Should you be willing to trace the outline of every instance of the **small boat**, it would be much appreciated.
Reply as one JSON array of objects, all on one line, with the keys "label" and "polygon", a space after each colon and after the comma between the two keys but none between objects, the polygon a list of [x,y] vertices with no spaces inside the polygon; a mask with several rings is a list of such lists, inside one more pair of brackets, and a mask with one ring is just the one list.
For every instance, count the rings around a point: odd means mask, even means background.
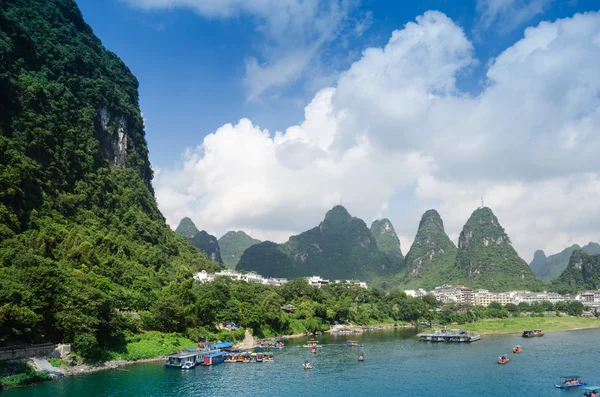
[{"label": "small boat", "polygon": [[258,352],[260,353],[256,353],[256,362],[263,362],[263,353],[262,353]]},{"label": "small boat", "polygon": [[320,345],[319,346],[318,341],[314,340],[310,340],[306,342],[308,343],[302,346],[306,348],[311,348],[322,347],[322,345]]},{"label": "small boat", "polygon": [[508,355],[505,354],[498,358],[498,359],[497,363],[502,365],[508,363],[509,361]]},{"label": "small boat", "polygon": [[583,397],[599,397],[600,395],[600,386],[588,386],[586,387],[582,387],[583,393]]},{"label": "small boat", "polygon": [[308,370],[311,369],[312,369],[312,367],[309,361],[307,360],[303,365],[304,368]]},{"label": "small boat", "polygon": [[228,353],[226,358],[225,358],[224,362],[229,363],[233,363],[237,362],[237,354],[235,353]]},{"label": "small boat", "polygon": [[364,362],[364,353],[360,353],[358,357],[358,361],[362,362],[363,360]]},{"label": "small boat", "polygon": [[541,330],[526,330],[524,331],[523,332],[522,337],[528,338],[535,337],[540,337],[544,336],[544,332]]},{"label": "small boat", "polygon": [[311,351],[314,355],[315,353],[316,355],[317,351],[316,347],[312,347]]},{"label": "small boat", "polygon": [[555,385],[556,388],[563,389],[577,388],[578,387],[587,386],[587,384],[578,376],[572,375],[574,376],[564,376],[560,378],[560,380],[559,384]]},{"label": "small boat", "polygon": [[273,353],[264,353],[263,358],[263,362],[274,362],[274,357]]},{"label": "small boat", "polygon": [[522,351],[522,347],[520,345],[516,345],[515,347],[514,345],[512,352],[515,354],[521,353]]},{"label": "small boat", "polygon": [[358,341],[347,341],[344,345],[344,346],[349,347],[362,347],[363,345],[358,343]]},{"label": "small boat", "polygon": [[195,362],[191,361],[186,361],[181,367],[181,369],[191,369],[195,367]]}]

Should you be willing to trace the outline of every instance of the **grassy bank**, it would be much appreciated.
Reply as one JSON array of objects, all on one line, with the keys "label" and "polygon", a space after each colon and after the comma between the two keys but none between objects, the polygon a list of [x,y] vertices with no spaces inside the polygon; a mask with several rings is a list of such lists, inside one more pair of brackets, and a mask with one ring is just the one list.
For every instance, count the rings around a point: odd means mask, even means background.
[{"label": "grassy bank", "polygon": [[593,318],[571,317],[513,317],[502,319],[497,319],[483,320],[473,323],[462,325],[460,327],[484,334],[520,334],[523,330],[534,329],[541,329],[547,332],[566,331],[570,330],[594,328],[600,328],[600,319]]},{"label": "grassy bank", "polygon": [[155,331],[150,331],[137,334],[129,333],[125,335],[125,342],[123,346],[117,349],[106,351],[103,355],[103,360],[124,360],[133,361],[158,357],[176,352],[183,348],[193,348],[197,345],[191,340],[186,338],[182,335],[177,333],[163,333]]},{"label": "grassy bank", "polygon": [[44,371],[40,372],[36,372],[32,366],[23,361],[0,361],[0,390],[2,390],[34,384],[49,379],[49,373]]}]

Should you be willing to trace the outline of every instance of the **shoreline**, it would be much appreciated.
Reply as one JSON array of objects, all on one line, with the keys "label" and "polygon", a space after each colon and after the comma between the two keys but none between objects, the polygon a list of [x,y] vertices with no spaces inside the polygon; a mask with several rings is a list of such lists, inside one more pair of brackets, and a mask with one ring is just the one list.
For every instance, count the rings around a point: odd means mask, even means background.
[{"label": "shoreline", "polygon": [[[65,377],[89,374],[107,370],[112,370],[134,364],[156,362],[165,360],[163,355],[155,357],[137,360],[116,360],[95,364],[85,364],[72,367],[57,367],[54,371],[61,372]],[[449,328],[456,327],[468,329],[475,328],[471,331],[478,333],[483,336],[519,335],[523,329],[515,329],[477,330],[477,326],[493,324],[504,325],[517,322],[514,326],[519,325],[519,318],[509,318],[507,319],[489,320],[466,324],[450,325]],[[589,326],[583,326],[570,327],[565,325],[544,330],[545,333],[577,331],[595,329],[600,329],[600,319],[587,319],[589,322]],[[368,327],[376,331],[385,330],[412,328],[419,329],[418,325],[411,324],[399,325],[382,324]],[[312,337],[311,333],[295,333],[297,334],[283,335],[278,337],[289,339],[296,339],[304,337]],[[553,317],[541,317],[535,319],[537,323],[551,322],[557,318]],[[562,317],[562,319],[581,319],[576,317]],[[362,330],[362,327],[350,327],[357,331]],[[334,331],[333,327],[331,330],[321,331],[324,333],[330,333]],[[256,345],[247,349],[256,348]],[[362,333],[373,331],[363,331]]]}]

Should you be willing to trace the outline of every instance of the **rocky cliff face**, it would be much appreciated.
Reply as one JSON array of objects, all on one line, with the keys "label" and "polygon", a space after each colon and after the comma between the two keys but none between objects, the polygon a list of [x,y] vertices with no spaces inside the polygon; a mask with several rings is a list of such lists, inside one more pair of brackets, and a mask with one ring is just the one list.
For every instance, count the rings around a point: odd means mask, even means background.
[{"label": "rocky cliff face", "polygon": [[432,209],[425,212],[421,219],[418,230],[412,245],[405,259],[406,272],[404,281],[407,287],[422,288],[430,288],[450,282],[450,275],[455,263],[457,252],[456,246],[449,238],[445,232],[443,222],[438,212]]},{"label": "rocky cliff face", "polygon": [[220,248],[216,237],[207,233],[206,231],[202,230],[193,237],[190,240],[194,246],[204,253],[212,260],[219,263],[223,263],[220,252]]},{"label": "rocky cliff face", "polygon": [[99,122],[99,129],[98,134],[101,146],[102,157],[108,162],[111,167],[123,169],[127,166],[127,150],[128,146],[127,123],[127,119],[123,116],[113,116],[105,106],[98,110]]},{"label": "rocky cliff face", "polygon": [[487,288],[493,290],[526,289],[540,289],[540,283],[524,260],[520,258],[514,249],[509,238],[493,213],[490,208],[485,207],[475,210],[462,230],[459,240],[457,258],[455,269],[455,276],[472,286]]}]

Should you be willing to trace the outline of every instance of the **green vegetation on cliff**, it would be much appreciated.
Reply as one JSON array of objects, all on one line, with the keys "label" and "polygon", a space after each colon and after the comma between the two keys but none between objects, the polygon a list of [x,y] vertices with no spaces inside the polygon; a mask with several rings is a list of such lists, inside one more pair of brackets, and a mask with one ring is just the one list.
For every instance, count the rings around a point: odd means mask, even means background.
[{"label": "green vegetation on cliff", "polygon": [[457,259],[453,274],[454,278],[472,287],[479,287],[497,291],[506,291],[515,289],[538,290],[543,287],[541,282],[537,280],[526,262],[520,257],[514,249],[509,238],[493,213],[490,208],[484,207],[474,211],[466,223],[460,235],[458,247]]},{"label": "green vegetation on cliff", "polygon": [[380,220],[375,220],[371,226],[371,233],[380,251],[390,256],[391,259],[402,263],[404,259],[401,249],[400,242],[392,224],[388,219],[382,219]]},{"label": "green vegetation on cliff", "polygon": [[456,260],[457,251],[456,247],[445,232],[443,222],[438,212],[432,209],[425,212],[420,221],[418,230],[412,245],[405,259],[406,267],[406,271],[402,282],[406,288],[423,288],[428,289],[451,282],[450,276]]},{"label": "green vegetation on cliff", "polygon": [[581,250],[577,250],[572,253],[567,267],[558,278],[552,284],[552,288],[560,292],[572,292],[584,290],[595,290],[600,288],[600,255],[591,255]]},{"label": "green vegetation on cliff", "polygon": [[186,217],[184,217],[180,222],[178,226],[175,231],[178,234],[182,236],[190,239],[200,232],[197,228],[196,226],[190,218]]},{"label": "green vegetation on cliff", "polygon": [[546,257],[544,252],[540,250],[536,251],[534,255],[534,258],[530,264],[530,267],[536,276],[546,282],[549,282],[555,279],[566,269],[573,251],[580,250],[589,254],[600,254],[600,245],[596,243],[591,242],[582,247],[576,244],[563,250],[559,253]]},{"label": "green vegetation on cliff", "polygon": [[380,251],[370,230],[362,220],[351,216],[343,206],[336,206],[329,211],[319,226],[292,237],[286,243],[278,245],[270,242],[265,242],[252,246],[245,251],[236,267],[238,270],[253,271],[266,276],[277,277],[300,277],[316,275],[331,279],[361,279],[366,280],[377,275],[394,274],[401,269],[402,261],[396,261],[386,254]]},{"label": "green vegetation on cliff", "polygon": [[227,268],[234,269],[236,266],[245,250],[250,247],[261,242],[261,241],[251,237],[242,231],[230,231],[218,239],[218,243],[221,251],[221,256],[224,264]]},{"label": "green vegetation on cliff", "polygon": [[125,331],[137,327],[118,308],[148,312],[147,329],[158,329],[161,325],[154,315],[169,297],[162,295],[163,288],[188,279],[200,269],[215,270],[220,267],[198,251],[186,239],[175,234],[166,224],[157,207],[151,184],[152,175],[138,101],[138,82],[121,60],[104,48],[85,22],[73,0],[8,0],[0,8],[0,199],[0,343],[15,341],[36,342],[43,341],[70,342],[86,356],[93,356],[102,349],[120,344]]},{"label": "green vegetation on cliff", "polygon": [[207,255],[210,259],[219,263],[222,263],[220,248],[216,237],[207,233],[207,232],[203,230],[194,235],[190,240],[194,246]]}]

